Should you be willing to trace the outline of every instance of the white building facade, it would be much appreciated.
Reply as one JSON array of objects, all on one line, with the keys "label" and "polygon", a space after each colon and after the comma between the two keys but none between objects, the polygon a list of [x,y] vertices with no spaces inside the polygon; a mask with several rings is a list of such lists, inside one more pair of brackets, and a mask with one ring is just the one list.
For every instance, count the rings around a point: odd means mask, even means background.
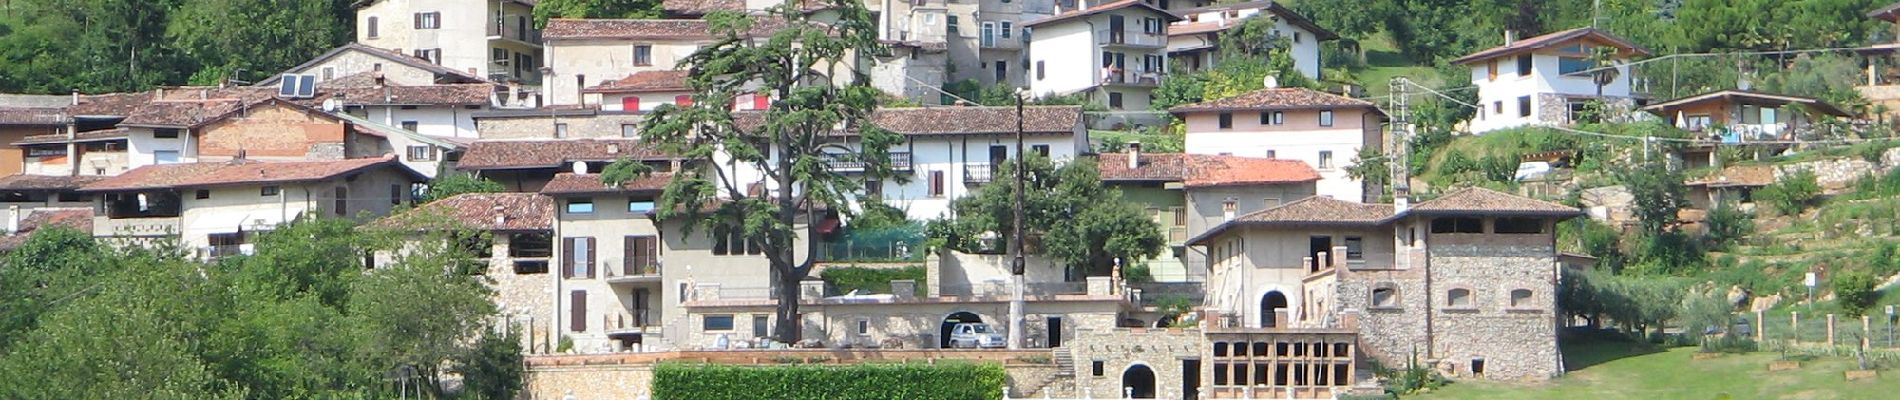
[{"label": "white building facade", "polygon": [[1214,154],[1299,160],[1307,163],[1320,173],[1321,179],[1317,185],[1317,194],[1347,201],[1366,201],[1368,191],[1363,182],[1350,177],[1348,171],[1362,148],[1382,149],[1385,115],[1370,102],[1303,88],[1267,88],[1224,99],[1176,107],[1169,111],[1183,120],[1186,127],[1186,152],[1194,154]]},{"label": "white building facade", "polygon": [[1152,92],[1167,74],[1167,24],[1181,20],[1178,16],[1143,2],[1124,0],[1066,13],[1025,23],[1034,30],[1030,42],[1028,87],[1037,96],[1085,94],[1094,102],[1105,105],[1112,110],[1147,110],[1152,99]]},{"label": "white building facade", "polygon": [[[1479,112],[1469,123],[1469,131],[1480,134],[1495,130],[1526,126],[1554,126],[1575,123],[1586,110],[1590,102],[1600,100],[1610,109],[1628,110],[1639,106],[1632,90],[1632,72],[1628,63],[1632,58],[1649,55],[1648,51],[1624,39],[1594,28],[1580,28],[1519,40],[1507,35],[1505,45],[1476,53],[1454,60],[1454,64],[1470,66],[1472,83],[1478,87]],[[1598,51],[1609,52],[1613,68],[1603,69],[1590,59]],[[1602,71],[1615,71],[1606,76]]]},{"label": "white building facade", "polygon": [[356,19],[357,43],[411,55],[462,73],[499,82],[519,82],[530,87],[540,83],[541,31],[534,28],[533,9],[535,2],[527,0],[374,0],[359,3]]},{"label": "white building facade", "polygon": [[1178,61],[1189,72],[1212,68],[1218,61],[1218,41],[1220,36],[1249,18],[1260,17],[1272,19],[1274,27],[1270,35],[1285,39],[1298,71],[1308,77],[1317,80],[1322,79],[1323,70],[1321,50],[1321,43],[1339,38],[1336,34],[1321,27],[1275,1],[1252,1],[1247,2],[1171,10],[1185,18],[1170,25],[1168,40],[1169,59]]}]

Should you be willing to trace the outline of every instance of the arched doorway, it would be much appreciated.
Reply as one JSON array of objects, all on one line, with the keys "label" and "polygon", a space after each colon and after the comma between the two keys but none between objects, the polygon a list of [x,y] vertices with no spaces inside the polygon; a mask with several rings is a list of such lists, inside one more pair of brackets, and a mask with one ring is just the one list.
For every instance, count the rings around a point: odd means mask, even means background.
[{"label": "arched doorway", "polygon": [[1125,394],[1129,394],[1129,398],[1156,398],[1156,377],[1154,371],[1146,365],[1140,364],[1135,364],[1126,369],[1122,377],[1121,386]]},{"label": "arched doorway", "polygon": [[941,324],[939,334],[940,348],[951,348],[951,333],[954,326],[959,323],[983,323],[981,317],[973,313],[967,312],[956,312],[948,315],[944,318]]},{"label": "arched doorway", "polygon": [[1277,327],[1277,317],[1278,311],[1288,308],[1288,299],[1284,294],[1278,291],[1269,291],[1263,298],[1261,302],[1261,327],[1266,328],[1273,328]]}]

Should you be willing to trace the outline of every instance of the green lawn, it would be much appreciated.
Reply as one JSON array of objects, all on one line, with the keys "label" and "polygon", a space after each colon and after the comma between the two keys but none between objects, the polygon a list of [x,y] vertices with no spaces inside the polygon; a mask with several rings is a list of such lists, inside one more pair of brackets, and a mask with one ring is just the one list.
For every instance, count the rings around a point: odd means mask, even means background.
[{"label": "green lawn", "polygon": [[1768,372],[1767,365],[1779,356],[1770,352],[1720,356],[1714,359],[1692,360],[1695,348],[1676,348],[1661,352],[1645,351],[1626,343],[1598,342],[1566,347],[1565,352],[1571,371],[1564,377],[1538,383],[1458,382],[1430,393],[1405,397],[1409,399],[1716,399],[1725,394],[1731,399],[1867,399],[1900,398],[1900,371],[1886,371],[1876,380],[1846,383],[1843,373],[1854,365],[1850,359],[1828,358],[1805,361],[1799,370]]}]

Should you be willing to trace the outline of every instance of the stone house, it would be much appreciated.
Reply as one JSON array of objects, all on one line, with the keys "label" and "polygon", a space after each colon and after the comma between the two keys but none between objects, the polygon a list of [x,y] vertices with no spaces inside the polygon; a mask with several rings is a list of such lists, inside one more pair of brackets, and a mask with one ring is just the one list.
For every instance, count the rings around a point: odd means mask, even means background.
[{"label": "stone house", "polygon": [[[1519,40],[1514,32],[1506,32],[1504,44],[1455,59],[1452,64],[1470,66],[1472,82],[1478,87],[1479,112],[1469,123],[1470,132],[1481,134],[1489,131],[1531,125],[1549,126],[1570,124],[1578,121],[1591,101],[1601,100],[1612,109],[1631,110],[1640,106],[1631,85],[1634,77],[1628,63],[1632,59],[1650,55],[1649,51],[1625,39],[1599,29],[1586,27],[1555,32]],[[1590,59],[1596,49],[1608,49],[1612,54],[1613,75],[1602,86],[1597,85],[1594,69],[1601,67]]]},{"label": "stone house", "polygon": [[[923,220],[954,215],[949,205],[952,200],[976,193],[982,186],[991,183],[1002,168],[1012,168],[1018,155],[1015,143],[1018,115],[1015,107],[970,107],[883,108],[873,111],[867,123],[904,136],[904,141],[890,149],[893,167],[899,174],[911,174],[907,181],[867,182],[866,196],[904,210],[911,219]],[[1088,138],[1080,106],[1027,106],[1021,115],[1025,139],[1023,151],[1061,163],[1089,153]],[[834,144],[838,152],[856,152],[860,146],[847,135]],[[861,172],[864,166],[851,163],[833,163],[833,169],[845,173]]]},{"label": "stone house", "polygon": [[287,75],[312,75],[318,85],[326,85],[347,77],[362,75],[374,75],[386,80],[390,85],[411,86],[421,86],[441,84],[494,84],[490,81],[473,73],[433,63],[431,60],[400,52],[399,48],[386,48],[357,43],[347,43],[317,56],[304,63],[285,70],[278,74],[259,80],[255,86],[276,88]]},{"label": "stone house", "polygon": [[553,327],[545,321],[555,314],[553,280],[550,276],[554,245],[552,237],[554,207],[552,198],[534,193],[468,193],[433,201],[368,224],[370,229],[425,230],[463,230],[481,235],[462,239],[474,256],[486,266],[483,272],[496,292],[495,302],[499,313],[521,329],[524,350],[534,355],[553,352]]},{"label": "stone house", "polygon": [[488,81],[517,83],[528,86],[538,86],[541,82],[542,31],[533,26],[533,0],[366,0],[356,2],[356,43],[414,57],[430,64]]},{"label": "stone house", "polygon": [[1357,336],[1357,353],[1388,365],[1403,365],[1414,357],[1454,376],[1512,380],[1549,378],[1563,372],[1555,334],[1559,319],[1554,306],[1559,264],[1554,232],[1557,221],[1581,215],[1577,209],[1479,188],[1467,188],[1413,205],[1360,204],[1314,197],[1236,218],[1190,242],[1211,249],[1209,291],[1207,306],[1211,328],[1268,333],[1314,329]]},{"label": "stone house", "polygon": [[1276,88],[1270,81],[1268,87],[1223,99],[1174,107],[1169,111],[1185,123],[1186,153],[1230,155],[1304,161],[1318,171],[1321,179],[1317,184],[1317,194],[1347,201],[1368,201],[1369,193],[1377,194],[1361,180],[1352,178],[1348,171],[1362,149],[1383,149],[1383,127],[1386,117],[1372,102],[1304,88]]},{"label": "stone house", "polygon": [[359,218],[381,216],[413,200],[414,188],[428,179],[401,164],[392,154],[376,158],[310,161],[263,161],[240,159],[217,162],[201,162],[149,165],[86,185],[78,191],[95,195],[93,233],[97,237],[131,243],[170,239],[206,258],[249,253],[254,234],[303,217]]},{"label": "stone house", "polygon": [[1168,25],[1183,18],[1144,1],[1122,0],[1097,5],[1026,22],[1024,26],[1034,29],[1029,45],[1028,87],[1035,96],[1086,94],[1092,102],[1105,105],[1112,110],[1149,110],[1153,90],[1167,74]]},{"label": "stone house", "polygon": [[287,100],[253,88],[219,89],[187,90],[182,100],[160,94],[119,123],[126,131],[129,164],[133,167],[177,163],[214,162],[241,158],[257,160],[336,160],[402,154],[401,163],[426,176],[432,176],[457,157],[464,141],[450,137],[423,135],[406,122],[404,127],[386,125],[350,114],[320,110],[309,104],[313,99]]},{"label": "stone house", "polygon": [[[548,77],[544,89],[549,105],[565,106],[578,105],[603,105],[592,102],[586,88],[622,80],[639,73],[677,70],[680,62],[701,47],[717,43],[722,37],[713,33],[710,22],[703,20],[561,19],[550,19],[546,27]],[[746,34],[748,38],[764,37],[781,28],[781,22],[767,19],[757,24]],[[743,96],[734,105],[744,110],[760,108],[767,100],[755,100],[750,96]],[[833,79],[850,79],[849,75]]]},{"label": "stone house", "polygon": [[1229,214],[1243,214],[1278,206],[1285,201],[1313,196],[1320,175],[1303,162],[1292,160],[1197,154],[1148,154],[1140,152],[1140,144],[1133,144],[1128,153],[1105,153],[1097,156],[1101,177],[1106,185],[1120,189],[1123,199],[1146,209],[1147,214],[1160,226],[1167,238],[1171,254],[1146,262],[1156,282],[1198,282],[1206,279],[1205,254],[1187,245],[1187,240],[1227,220]]},{"label": "stone house", "polygon": [[[1266,0],[1215,5],[1172,8],[1167,10],[1180,16],[1184,19],[1170,25],[1168,35],[1168,56],[1171,62],[1177,61],[1187,70],[1175,72],[1193,72],[1213,68],[1218,62],[1219,36],[1240,25],[1245,19],[1260,16],[1274,20],[1274,27],[1268,38],[1284,38],[1297,70],[1315,81],[1322,79],[1321,43],[1338,39],[1338,35],[1317,25],[1279,2]],[[1164,2],[1163,6],[1186,3],[1188,1]]]}]

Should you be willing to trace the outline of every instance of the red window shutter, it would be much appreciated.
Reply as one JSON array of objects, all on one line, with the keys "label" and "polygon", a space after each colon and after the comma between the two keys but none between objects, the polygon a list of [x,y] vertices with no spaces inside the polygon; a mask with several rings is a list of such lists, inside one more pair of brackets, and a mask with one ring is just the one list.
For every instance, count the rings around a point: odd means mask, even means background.
[{"label": "red window shutter", "polygon": [[691,106],[693,102],[690,95],[679,95],[675,97],[675,102],[677,106],[684,107]]},{"label": "red window shutter", "polygon": [[587,313],[586,309],[587,307],[586,291],[582,290],[576,290],[571,292],[570,305],[570,329],[574,332],[585,332],[587,327],[586,319]]},{"label": "red window shutter", "polygon": [[587,252],[586,256],[587,272],[586,278],[591,279],[596,277],[596,250],[597,248],[595,238],[589,237],[584,239],[587,245]]},{"label": "red window shutter", "polygon": [[753,108],[756,110],[763,110],[768,108],[770,98],[768,94],[764,93],[757,93],[753,99]]},{"label": "red window shutter", "polygon": [[640,99],[636,96],[630,96],[622,98],[622,106],[624,111],[631,112],[638,111],[640,108]]}]

